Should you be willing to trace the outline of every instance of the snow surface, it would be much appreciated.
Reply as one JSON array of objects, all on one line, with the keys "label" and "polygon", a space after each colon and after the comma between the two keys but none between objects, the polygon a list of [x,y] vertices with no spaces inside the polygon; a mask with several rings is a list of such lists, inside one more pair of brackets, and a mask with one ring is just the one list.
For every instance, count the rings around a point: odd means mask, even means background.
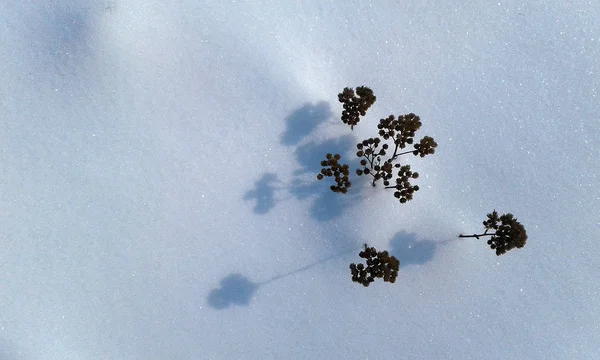
[{"label": "snow surface", "polygon": [[[249,1],[60,0],[54,1],[3,1],[0,5],[0,142],[0,359],[592,359],[600,356],[600,152],[600,6],[594,1],[487,1],[383,2],[345,1]],[[419,135],[432,135],[440,145],[435,155],[408,161],[421,175],[415,200],[402,206],[389,193],[357,180],[349,196],[338,196],[314,178],[326,151],[351,155],[356,142],[373,135],[378,118],[412,112],[420,115],[424,125]],[[497,258],[483,241],[458,239],[457,234],[479,232],[486,213],[495,210],[513,213],[528,229],[528,246]],[[398,281],[363,287],[350,281],[349,266],[364,242],[395,254],[402,261]],[[345,86],[369,85],[379,99],[353,133],[339,121],[337,94]]]}]

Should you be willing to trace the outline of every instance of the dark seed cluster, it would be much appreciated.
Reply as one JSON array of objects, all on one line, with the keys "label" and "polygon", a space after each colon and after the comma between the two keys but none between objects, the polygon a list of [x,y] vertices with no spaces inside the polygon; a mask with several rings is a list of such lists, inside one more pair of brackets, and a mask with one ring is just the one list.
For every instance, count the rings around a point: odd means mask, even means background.
[{"label": "dark seed cluster", "polygon": [[413,199],[413,193],[419,190],[419,185],[413,185],[410,183],[410,179],[417,179],[419,175],[417,172],[412,172],[410,169],[410,165],[405,165],[400,167],[400,171],[398,171],[396,181],[396,185],[392,187],[395,189],[394,196],[399,199],[400,203],[405,203],[408,201]]},{"label": "dark seed cluster", "polygon": [[[409,165],[402,165],[395,162],[400,155],[409,154],[424,156],[434,153],[437,144],[432,137],[426,136],[413,146],[415,150],[401,151],[414,142],[415,133],[422,125],[419,117],[412,112],[397,118],[393,115],[381,120],[378,126],[380,137],[366,139],[357,145],[358,151],[356,155],[362,158],[360,162],[361,168],[356,171],[357,175],[370,175],[374,178],[372,183],[373,187],[378,180],[382,180],[385,187],[395,189],[394,196],[402,203],[412,200],[414,192],[420,187],[411,185],[409,179],[416,179],[418,174],[411,171]],[[388,159],[382,161],[382,157],[388,154],[389,144],[380,145],[382,137],[384,140],[393,139],[394,150]],[[391,181],[394,176],[393,172],[394,168],[399,169],[394,185],[390,185]]]},{"label": "dark seed cluster", "polygon": [[486,230],[483,234],[464,235],[462,234],[458,237],[473,237],[478,239],[484,236],[490,236],[490,238],[487,242],[491,249],[495,251],[497,256],[504,254],[508,251],[515,248],[522,248],[525,246],[527,239],[526,231],[524,227],[510,212],[499,216],[495,209],[492,213],[487,214],[487,220],[483,221],[483,224]]},{"label": "dark seed cluster", "polygon": [[360,162],[362,169],[357,169],[356,173],[358,176],[371,174],[374,178],[373,185],[374,187],[376,181],[382,179],[386,181],[392,178],[392,172],[393,164],[389,161],[385,161],[382,165],[382,156],[385,156],[388,145],[384,144],[379,148],[381,142],[381,138],[369,138],[356,145],[358,150],[356,154],[358,157],[362,158]]},{"label": "dark seed cluster", "polygon": [[489,230],[495,231],[487,242],[491,249],[496,251],[496,255],[501,255],[514,248],[522,248],[525,246],[527,239],[526,231],[523,225],[510,213],[504,214],[498,217],[498,213],[494,209],[493,213],[487,214],[488,219],[482,223],[488,232]]},{"label": "dark seed cluster", "polygon": [[381,136],[386,140],[390,138],[394,141],[395,145],[401,149],[405,148],[407,144],[412,144],[416,131],[420,128],[422,124],[419,117],[413,113],[399,116],[397,120],[392,114],[387,119],[381,119],[378,127],[380,136]]},{"label": "dark seed cluster", "polygon": [[354,263],[350,264],[350,268],[353,282],[357,282],[367,287],[377,278],[383,278],[384,282],[394,283],[398,275],[400,262],[396,257],[392,256],[391,257],[387,251],[376,252],[378,251],[373,247],[369,247],[365,244],[365,249],[359,253],[360,258],[366,259],[366,265],[361,263],[357,264]]},{"label": "dark seed cluster", "polygon": [[337,95],[339,102],[343,104],[343,109],[341,119],[344,123],[350,125],[351,129],[360,122],[360,116],[364,116],[369,107],[377,100],[370,88],[362,86],[356,88],[356,94],[352,88],[344,88],[343,92]]},{"label": "dark seed cluster", "polygon": [[423,157],[429,154],[433,154],[435,153],[435,149],[437,146],[437,144],[432,137],[426,136],[425,137],[421,139],[419,143],[414,145],[415,151],[413,151],[414,156],[415,155],[420,155],[420,157]]},{"label": "dark seed cluster", "polygon": [[[360,167],[355,171],[358,176],[368,175],[372,177],[372,186],[381,180],[385,189],[393,190],[394,197],[401,203],[405,203],[413,199],[414,194],[420,187],[410,182],[419,178],[419,173],[411,171],[411,165],[403,165],[398,160],[400,156],[411,154],[422,158],[435,152],[438,145],[433,137],[425,136],[417,142],[414,137],[422,125],[420,117],[412,113],[397,116],[392,115],[379,120],[377,136],[365,139],[356,145],[356,155],[360,160]],[[471,237],[479,239],[484,236],[488,237],[487,243],[498,257],[513,249],[524,247],[527,241],[527,234],[523,225],[509,212],[500,216],[494,209],[483,223],[485,230],[483,234],[462,235],[458,237]],[[368,247],[366,243],[363,250],[359,252],[360,258],[365,259],[365,263],[350,263],[351,280],[367,287],[378,278],[382,278],[384,282],[394,283],[398,275],[400,261],[386,251],[378,251],[373,247]],[[362,86],[355,89],[345,88],[338,96],[339,102],[343,104],[341,120],[353,129],[377,99],[370,88]],[[346,194],[351,184],[349,177],[349,165],[339,163],[341,155],[329,153],[321,164],[322,168],[316,179],[322,180],[326,177],[333,177],[336,183],[329,188],[334,192]]]},{"label": "dark seed cluster", "polygon": [[323,167],[317,177],[318,180],[322,180],[325,176],[329,177],[333,176],[337,185],[333,185],[329,188],[334,192],[337,192],[345,194],[347,193],[347,189],[351,186],[351,182],[349,180],[349,166],[346,164],[340,164],[339,161],[342,157],[338,154],[333,155],[329,153],[326,156],[326,160],[320,162]]},{"label": "dark seed cluster", "polygon": [[[378,123],[379,134],[385,140],[392,138],[396,147],[392,157],[400,155],[398,151],[406,148],[407,145],[413,144],[415,134],[420,128],[422,124],[419,117],[413,113],[399,116],[397,119],[392,115],[385,119],[381,119],[379,125]],[[431,136],[425,136],[419,143],[414,145],[414,151],[407,151],[400,154],[404,154],[412,152],[414,156],[419,155],[422,157],[429,154],[434,154],[437,144]]]},{"label": "dark seed cluster", "polygon": [[[409,180],[418,178],[419,174],[411,171],[410,166],[397,163],[399,156],[409,154],[422,157],[430,154],[434,154],[437,144],[431,136],[424,136],[418,143],[414,143],[414,135],[422,125],[420,117],[412,113],[396,117],[392,115],[384,119],[380,119],[378,126],[378,136],[366,139],[357,144],[356,156],[360,158],[360,167],[355,171],[358,176],[369,175],[373,178],[372,185],[376,186],[377,181],[382,181],[386,189],[394,189],[394,196],[402,203],[412,200],[414,192],[418,191],[419,187],[411,184]],[[351,88],[345,88],[338,96],[339,101],[343,104],[342,121],[353,128],[366,113],[367,109],[375,102],[376,98],[369,87],[356,87],[356,92]],[[336,176],[337,186],[331,186],[332,191],[345,193],[349,186],[340,186],[341,183],[349,182],[344,168],[338,168],[339,176],[335,174],[335,169],[324,168],[318,176],[319,181],[326,176]],[[333,166],[328,162],[323,162],[322,166]],[[392,144],[383,143],[386,140],[393,140]],[[404,150],[409,145],[413,145],[411,150]]]}]

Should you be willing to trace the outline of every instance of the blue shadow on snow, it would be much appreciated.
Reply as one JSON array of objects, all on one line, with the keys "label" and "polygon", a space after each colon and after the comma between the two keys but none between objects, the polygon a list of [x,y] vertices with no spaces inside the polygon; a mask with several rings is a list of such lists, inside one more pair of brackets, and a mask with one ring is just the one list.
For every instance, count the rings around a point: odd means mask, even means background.
[{"label": "blue shadow on snow", "polygon": [[[333,179],[327,178],[321,181],[316,180],[316,176],[322,169],[320,163],[324,160],[327,153],[339,153],[342,157],[342,162],[347,163],[349,159],[353,158],[353,151],[356,141],[352,135],[348,135],[319,142],[309,142],[297,147],[295,151],[296,161],[300,167],[292,173],[294,177],[290,184],[281,184],[276,173],[265,173],[255,182],[254,187],[245,193],[243,199],[247,201],[256,201],[253,210],[256,214],[266,214],[276,206],[276,193],[280,190],[287,190],[292,197],[301,200],[314,198],[309,214],[317,221],[324,222],[337,218],[343,214],[346,208],[360,201],[360,191],[363,186],[355,186],[363,181],[354,177],[351,181],[356,183],[347,195],[332,193],[329,188],[333,183]],[[316,129],[318,125],[327,121],[332,117],[331,107],[328,102],[322,101],[314,105],[306,103],[286,117],[286,128],[281,137],[281,144],[288,146],[295,146]],[[349,164],[352,168],[357,164]]]},{"label": "blue shadow on snow", "polygon": [[208,305],[217,310],[222,310],[234,306],[248,306],[251,302],[260,286],[300,273],[335,258],[340,257],[352,252],[356,251],[356,249],[352,249],[343,251],[292,271],[275,276],[268,280],[259,283],[255,283],[251,281],[246,277],[238,273],[231,274],[221,280],[218,288],[211,290],[207,298]]},{"label": "blue shadow on snow", "polygon": [[275,204],[275,192],[276,188],[273,184],[278,182],[277,175],[273,173],[264,173],[260,179],[255,182],[254,189],[247,191],[244,196],[243,200],[255,200],[254,212],[258,214],[265,214],[274,208]]},{"label": "blue shadow on snow", "polygon": [[394,235],[390,243],[390,253],[400,260],[400,268],[409,265],[418,265],[426,263],[432,260],[435,254],[438,243],[430,240],[416,240],[416,234],[412,233],[408,233],[404,231],[400,231]]},{"label": "blue shadow on snow", "polygon": [[285,119],[286,123],[286,128],[284,132],[281,136],[281,144],[288,146],[296,145],[305,137],[312,133],[319,124],[327,121],[333,115],[331,109],[330,104],[324,101],[321,101],[315,105],[308,103],[306,103],[292,113]]}]

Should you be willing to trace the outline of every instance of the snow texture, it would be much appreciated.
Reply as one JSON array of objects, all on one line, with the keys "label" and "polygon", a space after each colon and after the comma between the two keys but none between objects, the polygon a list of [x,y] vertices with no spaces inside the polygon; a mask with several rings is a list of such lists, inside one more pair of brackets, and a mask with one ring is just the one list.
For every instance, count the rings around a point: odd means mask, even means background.
[{"label": "snow texture", "polygon": [[[593,2],[575,1],[426,2],[310,1],[251,1],[57,0],[53,1],[4,1],[0,6],[0,234],[0,358],[9,359],[595,359],[600,353],[600,150],[600,7]],[[357,179],[347,197],[329,192],[328,183],[315,181],[325,152],[352,155],[358,141],[371,136],[380,117],[416,112],[424,123],[419,135],[432,135],[440,145],[434,156],[409,161],[420,176],[415,200],[401,206],[389,193]],[[530,235],[526,247],[497,257],[482,240],[456,238],[459,233],[481,232],[485,214],[494,210],[514,213]],[[364,242],[395,254],[402,262],[396,284],[377,282],[367,288],[350,281],[349,263],[358,261],[358,251]],[[337,94],[346,86],[370,85],[378,99],[354,131],[341,123]]]}]

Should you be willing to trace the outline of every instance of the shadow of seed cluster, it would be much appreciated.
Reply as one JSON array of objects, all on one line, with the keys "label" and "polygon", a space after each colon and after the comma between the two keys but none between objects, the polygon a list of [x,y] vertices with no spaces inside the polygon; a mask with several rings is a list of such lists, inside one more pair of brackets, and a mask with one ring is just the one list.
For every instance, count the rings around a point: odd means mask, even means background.
[{"label": "shadow of seed cluster", "polygon": [[357,282],[367,287],[377,278],[383,278],[384,282],[394,283],[398,275],[399,267],[400,263],[398,259],[393,256],[389,256],[387,251],[378,252],[374,247],[369,247],[365,244],[365,249],[359,253],[360,258],[366,259],[366,265],[361,263],[357,264],[354,263],[350,264],[350,268],[353,282]]}]

